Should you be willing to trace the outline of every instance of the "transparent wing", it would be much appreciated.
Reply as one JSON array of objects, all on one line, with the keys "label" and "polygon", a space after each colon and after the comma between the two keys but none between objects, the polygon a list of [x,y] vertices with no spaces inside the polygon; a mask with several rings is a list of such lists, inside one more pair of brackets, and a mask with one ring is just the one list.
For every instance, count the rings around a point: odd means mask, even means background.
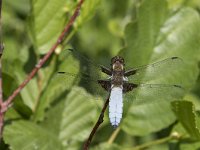
[{"label": "transparent wing", "polygon": [[[71,64],[66,63],[62,65],[59,65],[59,67],[57,71],[58,72],[57,77],[62,78],[63,78],[63,82],[64,82],[67,84],[74,80],[74,84],[78,84],[83,87],[87,89],[90,93],[97,95],[104,95],[102,96],[106,95],[101,93],[106,93],[102,87],[98,84],[98,80],[101,79],[107,79],[108,77],[109,76],[104,73],[103,74],[101,68],[102,66],[98,64],[97,64],[93,61],[77,51],[72,49],[68,49],[62,51],[59,57],[61,62],[64,61],[66,60],[64,59],[73,59],[77,61],[72,61],[68,62]],[[65,65],[68,64],[68,66]]]},{"label": "transparent wing", "polygon": [[181,99],[184,93],[184,89],[181,87],[177,85],[156,84],[155,84],[140,84],[142,85],[138,85],[138,87],[134,89],[133,90],[126,93],[124,93],[124,101],[126,102],[130,102],[138,105],[143,104],[147,104],[162,101],[168,101],[177,100]]},{"label": "transparent wing", "polygon": [[[94,78],[98,79],[102,77],[107,77],[107,75],[103,73],[101,69],[102,65],[101,65],[97,63],[95,63],[95,61],[90,58],[90,59],[81,53],[78,52],[78,51],[71,49],[65,49],[67,50],[63,50],[60,55],[62,59],[66,59],[69,55],[70,56],[79,61],[79,62],[78,66],[77,64],[71,64],[72,67],[79,67],[80,65],[80,72],[82,72],[82,73],[90,75],[93,79]],[[67,71],[64,69],[63,71],[67,72],[71,72],[72,71]],[[108,67],[103,66],[106,68]]]},{"label": "transparent wing", "polygon": [[[72,100],[75,99],[79,99],[87,101],[88,103],[92,103],[96,105],[94,106],[97,107],[93,109],[97,110],[100,114],[101,108],[102,110],[103,103],[106,99],[108,95],[108,93],[101,88],[98,84],[96,80],[91,78],[90,76],[86,75],[77,74],[65,72],[61,71],[63,72],[58,72],[54,74],[54,79],[56,80],[57,84],[62,84],[66,85],[67,89],[65,92],[69,94],[73,92],[76,95],[74,99],[73,97]],[[89,86],[86,87],[85,85],[90,85],[91,83],[94,84],[93,87]],[[82,84],[84,84],[84,88],[81,87],[83,87]],[[62,90],[61,88],[60,90]],[[81,103],[80,105],[82,105]]]},{"label": "transparent wing", "polygon": [[130,69],[127,71],[126,71],[128,75],[131,75],[128,77],[129,81],[129,82],[138,83],[146,83],[144,82],[158,83],[153,81],[159,81],[168,76],[170,76],[175,72],[177,72],[180,67],[183,63],[182,59],[178,57],[171,57],[154,63],[149,65],[143,66],[136,68]]},{"label": "transparent wing", "polygon": [[[108,92],[103,89],[98,83],[98,81],[87,74],[81,73],[83,74],[75,74],[67,72],[65,72],[61,71],[63,72],[58,72],[57,74],[57,78],[60,78],[60,81],[66,83],[66,85],[67,85],[72,82],[73,79],[74,83],[73,81],[73,85],[78,85],[84,87],[87,91],[88,92],[91,94],[95,97],[95,100],[104,99],[107,97],[108,93]],[[78,90],[77,93],[78,94],[79,94]]]}]

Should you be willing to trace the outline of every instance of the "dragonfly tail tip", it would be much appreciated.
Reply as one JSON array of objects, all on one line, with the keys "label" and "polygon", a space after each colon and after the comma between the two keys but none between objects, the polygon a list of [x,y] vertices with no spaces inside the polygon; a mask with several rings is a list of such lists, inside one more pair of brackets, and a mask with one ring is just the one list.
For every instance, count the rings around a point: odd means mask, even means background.
[{"label": "dragonfly tail tip", "polygon": [[115,130],[118,126],[119,125],[112,125]]}]

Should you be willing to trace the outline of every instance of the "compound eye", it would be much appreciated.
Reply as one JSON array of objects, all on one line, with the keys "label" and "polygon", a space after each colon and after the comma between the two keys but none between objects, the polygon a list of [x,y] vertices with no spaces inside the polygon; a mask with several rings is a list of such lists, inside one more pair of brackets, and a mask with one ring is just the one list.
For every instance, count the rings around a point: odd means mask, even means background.
[{"label": "compound eye", "polygon": [[124,64],[124,61],[122,60],[120,60],[120,63]]}]

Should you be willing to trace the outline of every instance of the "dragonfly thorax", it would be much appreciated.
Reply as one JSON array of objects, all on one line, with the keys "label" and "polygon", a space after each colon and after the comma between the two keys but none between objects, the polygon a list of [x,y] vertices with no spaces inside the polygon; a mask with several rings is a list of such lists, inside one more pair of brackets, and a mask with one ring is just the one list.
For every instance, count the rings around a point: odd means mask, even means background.
[{"label": "dragonfly thorax", "polygon": [[116,56],[112,58],[111,61],[112,69],[111,67],[112,72],[111,85],[116,86],[121,86],[123,85],[124,73],[124,60],[123,58],[119,56]]},{"label": "dragonfly thorax", "polygon": [[113,71],[113,73],[111,79],[111,85],[118,86],[122,86],[123,85],[124,77],[124,72],[122,71]]}]

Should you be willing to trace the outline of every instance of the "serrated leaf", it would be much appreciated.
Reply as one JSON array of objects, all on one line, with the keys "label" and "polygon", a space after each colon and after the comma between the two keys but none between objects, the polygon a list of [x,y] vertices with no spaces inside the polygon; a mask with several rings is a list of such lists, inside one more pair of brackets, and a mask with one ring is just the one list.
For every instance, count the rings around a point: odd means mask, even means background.
[{"label": "serrated leaf", "polygon": [[200,120],[195,112],[194,104],[188,101],[175,101],[173,102],[172,103],[173,111],[174,111],[178,119],[189,134],[190,134],[191,138],[200,140],[200,135],[199,124]]},{"label": "serrated leaf", "polygon": [[138,11],[138,15],[137,22],[133,22],[127,25],[125,31],[125,42],[126,40],[128,50],[125,51],[125,60],[128,60],[127,65],[128,66],[136,66],[144,64],[149,58],[152,54],[152,52],[156,42],[156,37],[158,36],[159,32],[159,31],[167,17],[168,14],[166,1],[158,0],[150,0],[152,1],[145,0],[141,5],[141,6]]},{"label": "serrated leaf", "polygon": [[171,135],[175,134],[179,136],[177,137],[183,137],[183,138],[187,137],[185,138],[189,137],[189,134],[188,133],[180,122],[178,123],[174,126],[172,131],[171,134]]},{"label": "serrated leaf", "polygon": [[[67,11],[68,13],[69,11],[69,17],[71,16],[77,4],[77,2],[71,1],[66,2],[66,0],[57,1],[55,0],[51,0],[47,2],[49,3],[45,3],[41,0],[38,0],[33,2],[33,6],[32,19],[34,19],[34,21],[30,20],[30,28],[32,37],[34,40],[35,44],[34,44],[37,48],[40,54],[43,54],[47,52],[54,43],[55,43],[65,24]],[[93,16],[96,9],[97,8],[100,1],[99,0],[95,1],[89,0],[84,3],[79,16],[74,24],[75,28],[77,28],[84,24],[85,22]],[[76,29],[72,29],[75,30],[71,33],[74,34]]]},{"label": "serrated leaf", "polygon": [[93,16],[94,16],[96,10],[99,5],[100,1],[101,0],[94,0],[96,1],[90,0],[86,0],[88,1],[85,1],[82,8],[80,12],[80,16],[78,17],[76,22],[75,25],[76,28],[80,27],[82,25]]},{"label": "serrated leaf", "polygon": [[[20,93],[24,103],[33,111],[35,110],[36,105],[39,92],[38,91],[37,79],[36,78],[32,78],[26,86],[21,92],[22,93]],[[16,61],[15,64],[15,69],[17,68],[18,71],[16,72],[14,72],[16,76],[18,84],[18,85],[22,83],[26,77],[26,75],[22,67],[22,63],[20,61]]]},{"label": "serrated leaf", "polygon": [[[200,20],[196,11],[187,8],[181,10],[170,16],[168,15],[166,2],[162,0],[151,0],[153,1],[144,0],[138,12],[138,17],[136,22],[128,24],[125,32],[126,36],[127,48],[124,49],[121,54],[123,54],[127,63],[127,66],[132,66],[134,67],[149,64],[170,57],[177,56],[183,59],[183,63],[178,68],[171,70],[162,76],[151,82],[151,84],[155,83],[164,84],[175,84],[182,85],[186,89],[194,85],[198,75],[197,63],[200,47],[197,43],[200,37]],[[170,108],[169,101],[160,101],[167,99],[168,95],[164,92],[163,95],[159,96],[159,99],[155,96],[147,98],[146,101],[158,101],[150,104],[144,104],[138,107],[137,105],[132,104],[122,124],[122,129],[132,135],[143,135],[160,130],[168,126],[175,121],[176,118]],[[142,90],[137,94],[144,94],[147,92]],[[150,73],[147,68],[146,74],[148,77]],[[180,100],[184,93],[177,98]],[[175,100],[174,96],[171,100]]]},{"label": "serrated leaf", "polygon": [[[76,78],[71,76],[68,76],[66,81],[64,76],[58,74],[58,72],[55,72],[54,74],[47,85],[45,89],[44,87],[44,91],[42,94],[38,104],[35,112],[33,116],[33,119],[36,121],[43,120],[45,111],[49,107],[51,103],[60,97],[61,99],[62,97],[62,95],[68,91],[75,82]],[[76,60],[72,57],[65,57],[60,60],[62,61],[60,65],[59,64],[59,69],[56,71],[68,70],[66,71],[72,72],[75,74],[77,74],[79,70],[79,64],[77,60]],[[77,67],[73,67],[74,64]],[[63,56],[62,54],[61,56]]]},{"label": "serrated leaf", "polygon": [[[130,108],[128,113],[125,117],[122,123],[122,129],[132,135],[145,135],[151,132],[161,130],[165,125],[169,124],[176,119],[172,112],[171,113],[170,105],[168,101],[160,101],[162,102],[157,102],[155,103],[137,106],[138,105],[133,106]],[[163,106],[165,107],[160,107]],[[144,125],[145,123],[145,127]]]},{"label": "serrated leaf", "polygon": [[[200,110],[200,102],[199,104],[200,100],[200,97],[193,93],[187,93],[189,94],[185,95],[184,99],[186,99],[188,101],[192,102],[194,105],[196,110]],[[197,84],[198,84],[198,83],[197,82]]]},{"label": "serrated leaf", "polygon": [[34,45],[38,50],[39,53],[42,54],[46,53],[50,48],[56,41],[64,26],[64,22],[66,17],[65,14],[66,12],[64,11],[65,9],[66,0],[58,0],[60,1],[54,0],[49,0],[47,4],[46,1],[40,0],[36,0],[38,1],[33,1],[32,16],[31,15],[30,25],[31,35],[33,38],[35,43],[34,44]]},{"label": "serrated leaf", "polygon": [[45,122],[41,124],[46,128],[47,128],[53,132],[55,132],[64,145],[69,147],[70,146],[72,141],[81,142],[85,140],[88,137],[94,123],[97,119],[98,104],[94,97],[93,97],[87,93],[86,92],[86,91],[79,87],[74,87],[70,92],[65,99],[60,100],[47,114]]},{"label": "serrated leaf", "polygon": [[[4,85],[5,91],[4,89],[6,96],[7,96],[11,94],[24,80],[27,76],[24,70],[23,71],[23,66],[21,61],[19,60],[13,60],[13,65],[9,65],[12,63],[8,60],[4,60],[5,69],[3,69],[3,71],[5,74],[4,79],[5,77],[5,81],[3,82],[7,83]],[[38,91],[36,78],[33,78],[29,83],[20,93],[22,99],[25,105],[26,105],[33,111],[35,108],[35,106],[38,94]],[[16,97],[16,99],[18,98],[20,97]],[[18,71],[15,71],[16,70]]]},{"label": "serrated leaf", "polygon": [[95,102],[95,98],[87,94],[82,88],[74,87],[67,97],[65,104],[66,107],[62,113],[62,118],[63,116],[61,123],[61,131],[59,136],[60,138],[63,142],[69,139],[73,139],[78,141],[82,141],[86,139],[88,136],[95,121],[96,121],[97,117],[98,106],[96,100]]},{"label": "serrated leaf", "polygon": [[32,122],[26,121],[15,121],[17,122],[12,122],[12,124],[5,127],[3,136],[6,143],[10,145],[10,149],[15,150],[23,149],[26,150],[33,150],[37,149],[44,150],[62,150],[62,145],[61,143],[54,134],[52,134],[49,130],[42,127]]},{"label": "serrated leaf", "polygon": [[28,121],[12,121],[11,125],[5,126],[4,137],[6,143],[10,145],[10,148],[14,150],[25,149],[31,150],[34,149],[46,149],[50,150],[52,149],[61,150],[65,147],[72,149],[76,149],[80,148],[81,143],[87,138],[90,132],[93,125],[97,118],[97,103],[92,96],[86,93],[82,88],[74,87],[67,97],[61,101],[58,101],[52,109],[47,113],[46,120],[40,124],[38,124]]},{"label": "serrated leaf", "polygon": [[174,147],[174,150],[176,150],[178,148],[182,150],[192,150],[200,148],[200,142],[197,140],[190,138],[190,136],[188,132],[187,133],[186,128],[184,128],[182,123],[180,121],[173,129],[172,133],[171,133],[172,135],[175,134],[179,137],[179,140],[177,141],[173,141],[176,143],[173,143]]},{"label": "serrated leaf", "polygon": [[180,121],[179,123],[175,125],[171,134],[177,135],[177,136],[179,140],[177,141],[172,141],[173,143],[174,148],[172,149],[174,150],[178,149],[178,148],[182,150],[195,150],[199,148],[200,146],[200,142],[196,140],[192,139],[191,139],[189,134],[186,130],[186,128],[184,128],[182,123]]}]

